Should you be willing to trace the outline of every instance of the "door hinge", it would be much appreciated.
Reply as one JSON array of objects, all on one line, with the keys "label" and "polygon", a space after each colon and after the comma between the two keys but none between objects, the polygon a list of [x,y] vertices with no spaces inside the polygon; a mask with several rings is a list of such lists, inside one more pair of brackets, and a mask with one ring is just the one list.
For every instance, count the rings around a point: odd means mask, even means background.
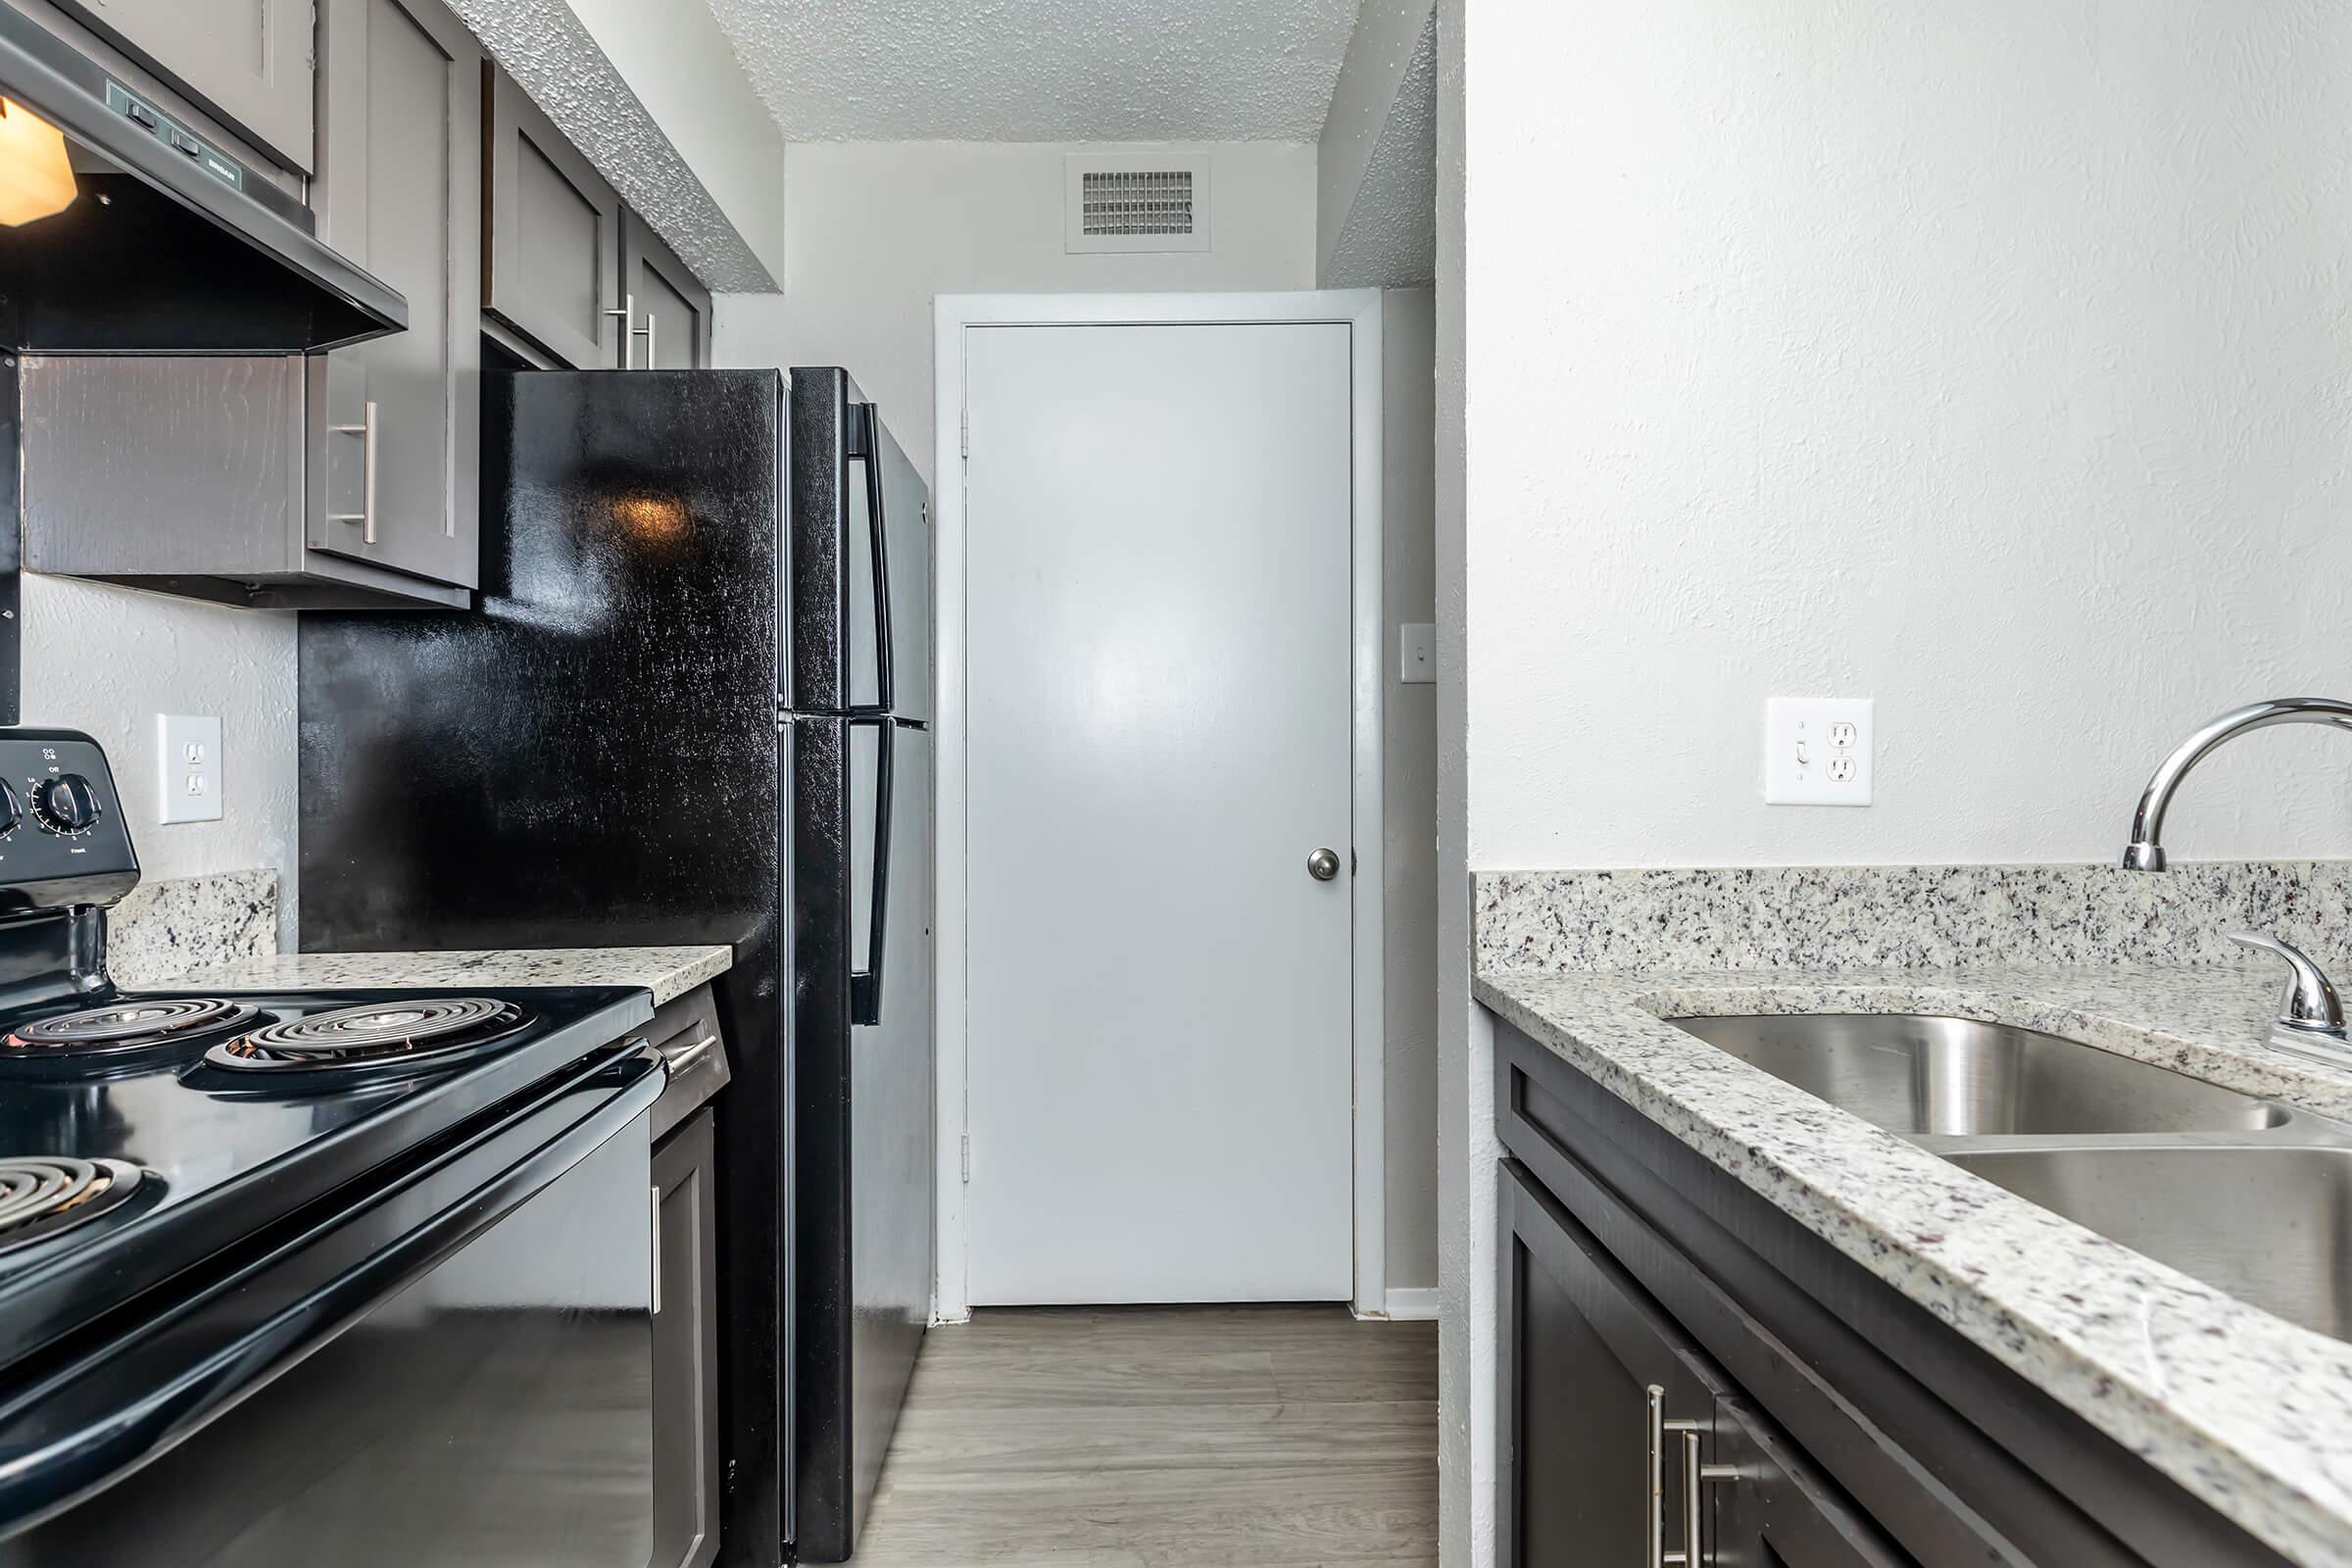
[{"label": "door hinge", "polygon": [[966,1133],[960,1137],[960,1171],[961,1181],[968,1185],[972,1176],[971,1143],[970,1135]]},{"label": "door hinge", "polygon": [[779,732],[785,731],[789,724],[789,711],[785,694],[778,693],[776,697],[776,724]]},{"label": "door hinge", "polygon": [[960,415],[960,456],[968,462],[969,452],[969,420],[967,408]]}]

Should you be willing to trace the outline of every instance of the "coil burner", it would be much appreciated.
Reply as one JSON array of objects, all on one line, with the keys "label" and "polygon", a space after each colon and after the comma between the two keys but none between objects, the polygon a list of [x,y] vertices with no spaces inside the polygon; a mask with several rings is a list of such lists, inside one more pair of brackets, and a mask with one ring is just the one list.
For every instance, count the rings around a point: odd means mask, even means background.
[{"label": "coil burner", "polygon": [[330,1074],[353,1077],[401,1074],[457,1063],[500,1049],[531,1022],[528,1014],[515,1004],[482,997],[417,999],[361,1004],[271,1023],[211,1049],[205,1058],[213,1066],[239,1071]]},{"label": "coil burner", "polygon": [[130,1198],[144,1178],[137,1167],[116,1160],[35,1156],[31,1157],[0,1157],[0,1251],[25,1246],[102,1215]]},{"label": "coil burner", "polygon": [[226,1029],[245,1029],[262,1016],[256,1007],[220,999],[190,998],[186,999],[143,999],[59,1015],[23,1024],[0,1040],[0,1059],[47,1059],[126,1054]]}]

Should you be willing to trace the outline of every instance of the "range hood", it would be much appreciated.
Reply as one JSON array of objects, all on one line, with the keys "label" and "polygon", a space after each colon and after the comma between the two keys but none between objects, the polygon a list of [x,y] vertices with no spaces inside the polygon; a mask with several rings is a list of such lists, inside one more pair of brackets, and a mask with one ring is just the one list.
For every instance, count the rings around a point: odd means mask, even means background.
[{"label": "range hood", "polygon": [[0,348],[54,354],[276,354],[317,352],[406,328],[408,309],[401,295],[317,240],[310,211],[269,179],[24,15],[0,5],[0,94],[63,131],[78,194],[62,212],[0,230]]}]

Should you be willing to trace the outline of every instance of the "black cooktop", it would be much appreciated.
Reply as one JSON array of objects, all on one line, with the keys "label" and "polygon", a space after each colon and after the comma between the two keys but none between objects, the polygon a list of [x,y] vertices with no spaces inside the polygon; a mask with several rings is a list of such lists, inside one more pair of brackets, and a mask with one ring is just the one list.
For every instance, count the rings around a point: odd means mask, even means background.
[{"label": "black cooktop", "polygon": [[15,1359],[162,1280],[262,1231],[364,1172],[406,1154],[649,1021],[653,1005],[642,989],[576,988],[371,990],[152,996],[126,993],[0,1010],[0,1362]]}]

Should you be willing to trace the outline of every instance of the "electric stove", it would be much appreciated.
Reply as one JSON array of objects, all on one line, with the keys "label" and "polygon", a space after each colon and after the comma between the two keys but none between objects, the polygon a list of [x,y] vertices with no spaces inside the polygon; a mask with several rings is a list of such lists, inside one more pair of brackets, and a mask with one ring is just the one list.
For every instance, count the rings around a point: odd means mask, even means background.
[{"label": "electric stove", "polygon": [[[152,994],[117,989],[105,974],[104,909],[137,882],[137,863],[102,753],[85,735],[0,730],[0,1568],[68,1562],[255,1563],[318,1558],[348,1563],[532,1560],[513,1522],[483,1523],[485,1497],[547,1491],[581,1562],[642,1563],[651,1529],[650,1474],[640,1498],[626,1477],[651,1416],[612,1390],[642,1387],[651,1341],[647,1111],[662,1081],[659,1060],[632,1032],[653,1016],[648,993],[618,986]],[[357,1488],[390,1444],[430,1474],[397,1526],[370,1517],[318,1479],[337,1453]],[[592,1501],[544,1472],[554,1429],[594,1449],[565,1462],[623,1481]],[[208,1443],[300,1458],[275,1491],[242,1460],[223,1489]],[[269,1544],[206,1555],[171,1525],[200,1517]],[[502,1362],[512,1380],[489,1407],[467,1401],[486,1357]],[[472,1371],[426,1401],[427,1369],[460,1348]],[[514,1453],[450,1460],[471,1441],[504,1431]],[[369,1407],[348,1432],[323,1413],[355,1399]],[[409,1335],[412,1318],[442,1323],[439,1337]]]}]

